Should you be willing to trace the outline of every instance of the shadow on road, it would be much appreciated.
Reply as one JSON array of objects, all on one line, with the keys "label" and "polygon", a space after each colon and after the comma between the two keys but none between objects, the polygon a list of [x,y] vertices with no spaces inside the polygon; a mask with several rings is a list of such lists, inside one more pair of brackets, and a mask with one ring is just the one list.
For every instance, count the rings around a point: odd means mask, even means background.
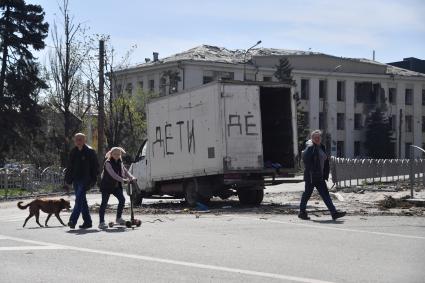
[{"label": "shadow on road", "polygon": [[41,226],[27,227],[22,228],[25,229],[31,229],[31,230],[35,229],[39,229],[52,228],[52,229],[55,228],[62,228],[66,226],[56,225],[54,226],[47,226],[39,227]]},{"label": "shadow on road", "polygon": [[95,229],[76,229],[74,230],[68,230],[67,233],[72,234],[79,235],[83,235],[88,234],[101,232],[99,230]]},{"label": "shadow on road", "polygon": [[[110,228],[102,230],[101,231],[109,233],[120,233],[125,232],[130,228],[120,227],[113,227],[115,228]],[[132,230],[131,227],[130,230]]]},{"label": "shadow on road", "polygon": [[337,225],[344,224],[344,221],[340,220],[335,220],[330,219],[326,220],[310,220],[313,222],[323,224],[332,224]]},{"label": "shadow on road", "polygon": [[[185,201],[177,199],[178,200],[166,201],[158,200],[158,202],[151,202],[134,208],[134,214],[139,215],[174,214],[193,214],[200,213],[223,214],[234,214],[238,215],[249,214],[258,214],[295,215],[299,213],[299,205],[291,203],[283,203],[263,202],[262,204],[254,206],[243,205],[236,199],[223,200],[215,198],[206,205],[191,207]],[[308,205],[308,212],[318,217],[327,215],[328,211],[322,207],[312,205]],[[116,213],[116,205],[112,205],[107,208],[107,213]],[[90,207],[91,212],[97,213],[100,205],[96,204]],[[124,210],[125,215],[130,213],[130,209],[126,206]]]}]

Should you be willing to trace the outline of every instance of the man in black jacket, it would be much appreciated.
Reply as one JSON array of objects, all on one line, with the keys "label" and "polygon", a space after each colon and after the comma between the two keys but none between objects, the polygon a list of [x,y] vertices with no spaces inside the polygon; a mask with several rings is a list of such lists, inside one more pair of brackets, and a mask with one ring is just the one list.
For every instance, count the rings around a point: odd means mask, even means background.
[{"label": "man in black jacket", "polygon": [[75,146],[70,153],[65,175],[65,183],[69,186],[73,185],[75,192],[75,203],[68,225],[72,229],[74,229],[81,212],[84,223],[78,227],[84,229],[92,227],[92,221],[90,215],[86,197],[86,191],[90,189],[97,182],[98,169],[99,167],[96,152],[86,144],[86,139],[85,135],[81,133],[77,133],[74,137]]},{"label": "man in black jacket", "polygon": [[329,163],[329,159],[326,153],[325,146],[321,142],[321,130],[316,130],[311,133],[311,140],[307,141],[306,145],[306,149],[302,152],[302,156],[305,167],[304,173],[305,189],[301,199],[299,218],[304,220],[308,220],[310,219],[306,211],[307,203],[315,187],[316,187],[320,195],[331,213],[333,220],[342,217],[347,213],[343,212],[338,212],[333,204],[331,197],[330,197],[326,182],[328,180],[330,168]]}]

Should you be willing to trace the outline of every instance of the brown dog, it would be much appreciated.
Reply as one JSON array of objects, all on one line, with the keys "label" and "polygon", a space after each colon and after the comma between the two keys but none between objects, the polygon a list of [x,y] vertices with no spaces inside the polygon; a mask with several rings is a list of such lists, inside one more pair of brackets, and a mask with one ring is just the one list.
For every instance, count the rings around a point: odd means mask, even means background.
[{"label": "brown dog", "polygon": [[23,225],[24,228],[26,224],[31,217],[35,215],[37,224],[41,227],[43,227],[39,222],[39,212],[40,210],[48,214],[47,218],[45,222],[45,226],[48,227],[47,222],[53,213],[63,226],[66,226],[61,219],[59,215],[60,211],[64,209],[71,209],[70,202],[62,198],[58,200],[46,199],[47,200],[41,199],[36,199],[26,205],[22,205],[23,202],[18,202],[17,205],[20,209],[26,209],[29,205],[29,210],[30,214],[26,219]]}]

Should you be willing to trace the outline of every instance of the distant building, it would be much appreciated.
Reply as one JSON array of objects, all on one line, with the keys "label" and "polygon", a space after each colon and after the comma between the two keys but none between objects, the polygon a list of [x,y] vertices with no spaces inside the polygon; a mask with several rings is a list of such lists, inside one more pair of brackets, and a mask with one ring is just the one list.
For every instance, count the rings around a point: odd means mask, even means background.
[{"label": "distant building", "polygon": [[417,72],[424,73],[425,73],[425,60],[423,60],[413,57],[407,57],[409,58],[404,58],[403,61],[399,61],[390,63],[387,63],[390,65]]},{"label": "distant building", "polygon": [[[280,58],[287,58],[293,68],[292,75],[297,84],[295,89],[300,95],[302,108],[308,118],[309,129],[323,128],[323,97],[326,92],[328,100],[327,131],[331,134],[333,155],[349,157],[358,157],[365,156],[363,145],[365,138],[365,121],[373,103],[387,101],[387,115],[393,127],[395,141],[394,146],[397,157],[409,157],[409,149],[410,144],[421,145],[425,144],[425,74],[366,59],[338,57],[317,52],[264,48],[252,49],[244,65],[244,50],[231,50],[217,46],[202,45],[160,60],[157,53],[152,61],[148,60],[142,64],[115,72],[114,89],[115,93],[123,92],[134,93],[139,89],[145,92],[154,92],[165,95],[197,87],[215,80],[244,80],[244,67],[246,67],[246,80],[255,81],[275,81],[274,72]],[[164,74],[171,71],[178,74],[181,80],[171,84]],[[400,127],[400,110],[402,114]]]}]

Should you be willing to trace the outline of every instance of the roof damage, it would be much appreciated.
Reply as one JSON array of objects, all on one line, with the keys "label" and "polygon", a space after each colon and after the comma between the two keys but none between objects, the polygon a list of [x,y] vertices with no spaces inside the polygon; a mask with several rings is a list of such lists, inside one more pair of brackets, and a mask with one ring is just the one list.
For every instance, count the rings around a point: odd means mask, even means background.
[{"label": "roof damage", "polygon": [[[129,69],[134,69],[148,67],[158,66],[165,63],[170,63],[184,61],[209,62],[231,64],[243,64],[245,51],[240,49],[232,50],[222,47],[207,45],[201,45],[176,54],[163,58],[156,61],[152,61],[130,67]],[[387,67],[386,72],[387,75],[393,75],[415,77],[425,77],[425,74],[420,73],[371,60],[363,58],[355,58],[339,57],[318,52],[295,50],[268,48],[255,48],[250,51],[250,57],[261,56],[327,56],[344,60],[356,61],[362,63],[378,65]]]}]

